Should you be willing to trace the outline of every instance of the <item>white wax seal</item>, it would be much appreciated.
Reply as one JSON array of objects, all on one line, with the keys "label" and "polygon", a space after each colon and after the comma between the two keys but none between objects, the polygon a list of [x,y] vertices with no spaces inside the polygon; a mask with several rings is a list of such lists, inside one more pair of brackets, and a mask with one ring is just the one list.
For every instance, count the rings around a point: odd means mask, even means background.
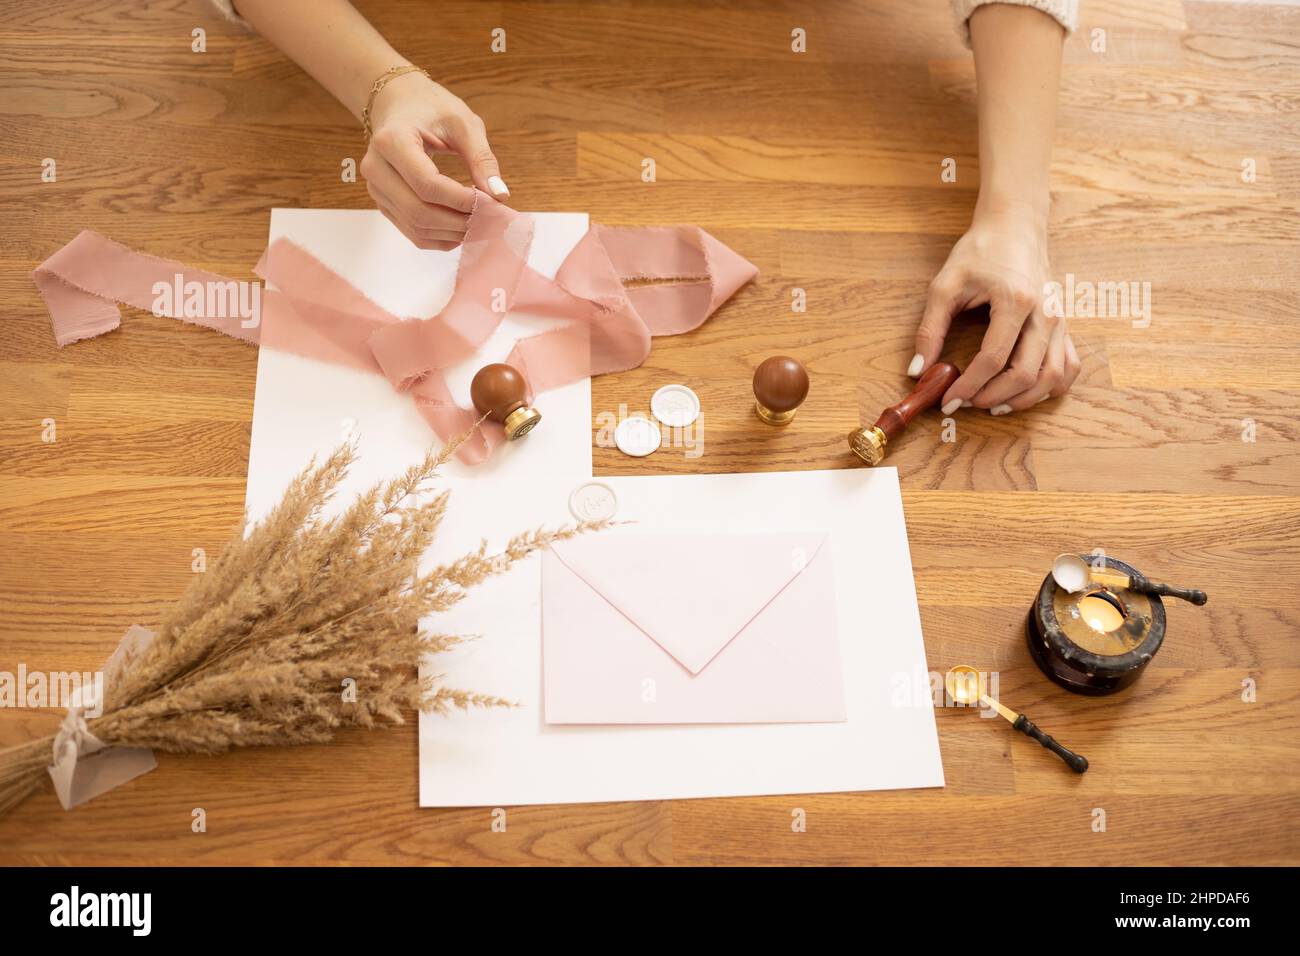
[{"label": "white wax seal", "polygon": [[617,511],[617,498],[612,488],[603,482],[593,481],[579,486],[572,493],[569,500],[570,510],[579,521],[590,521],[611,519]]},{"label": "white wax seal", "polygon": [[699,399],[695,392],[687,386],[679,384],[670,384],[662,387],[655,392],[650,403],[652,412],[657,419],[669,427],[687,427],[699,417],[701,407]]},{"label": "white wax seal", "polygon": [[615,442],[620,451],[632,457],[643,457],[652,453],[660,447],[662,437],[659,428],[651,420],[641,417],[629,417],[620,422],[615,430]]}]

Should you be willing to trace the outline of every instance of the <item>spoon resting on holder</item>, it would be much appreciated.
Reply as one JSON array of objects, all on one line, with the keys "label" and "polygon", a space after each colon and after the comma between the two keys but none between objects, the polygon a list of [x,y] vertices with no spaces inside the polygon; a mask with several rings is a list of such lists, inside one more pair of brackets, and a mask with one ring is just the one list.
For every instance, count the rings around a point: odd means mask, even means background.
[{"label": "spoon resting on holder", "polygon": [[1208,599],[1206,593],[1200,589],[1180,588],[1154,582],[1141,575],[1129,575],[1107,568],[1094,568],[1083,558],[1077,555],[1066,553],[1058,556],[1053,563],[1052,575],[1057,585],[1071,593],[1076,593],[1084,589],[1089,582],[1116,589],[1126,589],[1139,593],[1175,597],[1198,606],[1206,605]]},{"label": "spoon resting on holder", "polygon": [[848,441],[852,452],[869,465],[877,465],[884,459],[887,442],[897,438],[911,421],[921,412],[938,404],[941,398],[960,376],[960,370],[952,363],[938,362],[921,375],[911,392],[900,402],[884,410],[872,427],[859,427],[849,434]]}]

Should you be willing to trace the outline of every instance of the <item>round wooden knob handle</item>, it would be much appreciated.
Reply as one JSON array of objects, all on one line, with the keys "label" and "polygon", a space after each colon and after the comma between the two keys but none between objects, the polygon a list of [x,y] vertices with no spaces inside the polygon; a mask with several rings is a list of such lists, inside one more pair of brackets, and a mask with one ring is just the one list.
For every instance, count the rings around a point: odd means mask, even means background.
[{"label": "round wooden knob handle", "polygon": [[754,372],[753,386],[759,417],[772,424],[784,424],[793,418],[795,412],[804,401],[809,391],[809,378],[803,365],[795,359],[787,356],[773,356],[763,361]]},{"label": "round wooden knob handle", "polygon": [[525,404],[527,389],[522,375],[512,366],[502,363],[494,363],[484,367],[476,374],[471,383],[471,400],[479,412],[495,422],[502,423],[509,414]]},{"label": "round wooden knob handle", "polygon": [[527,386],[522,375],[512,366],[502,363],[492,363],[480,369],[471,382],[471,399],[476,408],[490,420],[504,425],[509,439],[513,440],[521,437],[533,428],[540,420],[540,414],[526,405]]}]

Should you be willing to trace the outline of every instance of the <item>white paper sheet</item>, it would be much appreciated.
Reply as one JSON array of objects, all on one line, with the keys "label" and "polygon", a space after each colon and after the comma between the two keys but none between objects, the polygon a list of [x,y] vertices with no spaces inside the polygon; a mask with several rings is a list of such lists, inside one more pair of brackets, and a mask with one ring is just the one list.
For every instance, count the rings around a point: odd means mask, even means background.
[{"label": "white paper sheet", "polygon": [[[430,624],[437,630],[481,635],[480,639],[436,658],[436,670],[453,686],[509,698],[520,707],[420,717],[420,804],[426,806],[489,806],[943,786],[943,779],[896,471],[886,468],[826,472],[604,479],[617,490],[621,518],[635,518],[644,529],[744,531],[760,527],[832,530],[849,718],[844,724],[555,727],[543,721],[538,561],[530,560],[474,589],[466,601]],[[432,435],[409,401],[377,377],[264,349],[259,359],[247,498],[250,515],[263,515],[311,455],[328,453],[346,433],[356,433],[362,454],[346,490],[353,491],[395,474],[423,455]],[[510,444],[479,469],[450,466],[444,485],[453,489],[449,513],[429,561],[447,560],[487,541],[492,549],[524,529],[569,522],[568,496],[591,475],[590,383],[586,380],[537,397],[544,422],[524,440]],[[274,210],[270,238],[291,237],[394,313],[429,315],[451,295],[456,255],[416,251],[377,212]],[[530,265],[550,276],[587,228],[585,214],[539,214]],[[454,395],[465,402],[470,378],[483,363],[504,359],[514,338],[545,323],[511,315],[477,358],[447,375]],[[711,321],[727,321],[725,308]]]}]

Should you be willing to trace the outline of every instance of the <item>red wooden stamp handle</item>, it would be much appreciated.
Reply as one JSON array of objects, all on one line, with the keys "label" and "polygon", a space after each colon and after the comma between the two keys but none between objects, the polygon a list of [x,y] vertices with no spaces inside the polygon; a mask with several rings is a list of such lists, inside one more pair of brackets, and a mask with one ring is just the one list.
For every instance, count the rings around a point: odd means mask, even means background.
[{"label": "red wooden stamp handle", "polygon": [[893,441],[919,413],[937,404],[946,392],[962,373],[956,366],[947,362],[938,362],[922,374],[912,391],[900,402],[884,410],[875,423],[888,440]]}]

